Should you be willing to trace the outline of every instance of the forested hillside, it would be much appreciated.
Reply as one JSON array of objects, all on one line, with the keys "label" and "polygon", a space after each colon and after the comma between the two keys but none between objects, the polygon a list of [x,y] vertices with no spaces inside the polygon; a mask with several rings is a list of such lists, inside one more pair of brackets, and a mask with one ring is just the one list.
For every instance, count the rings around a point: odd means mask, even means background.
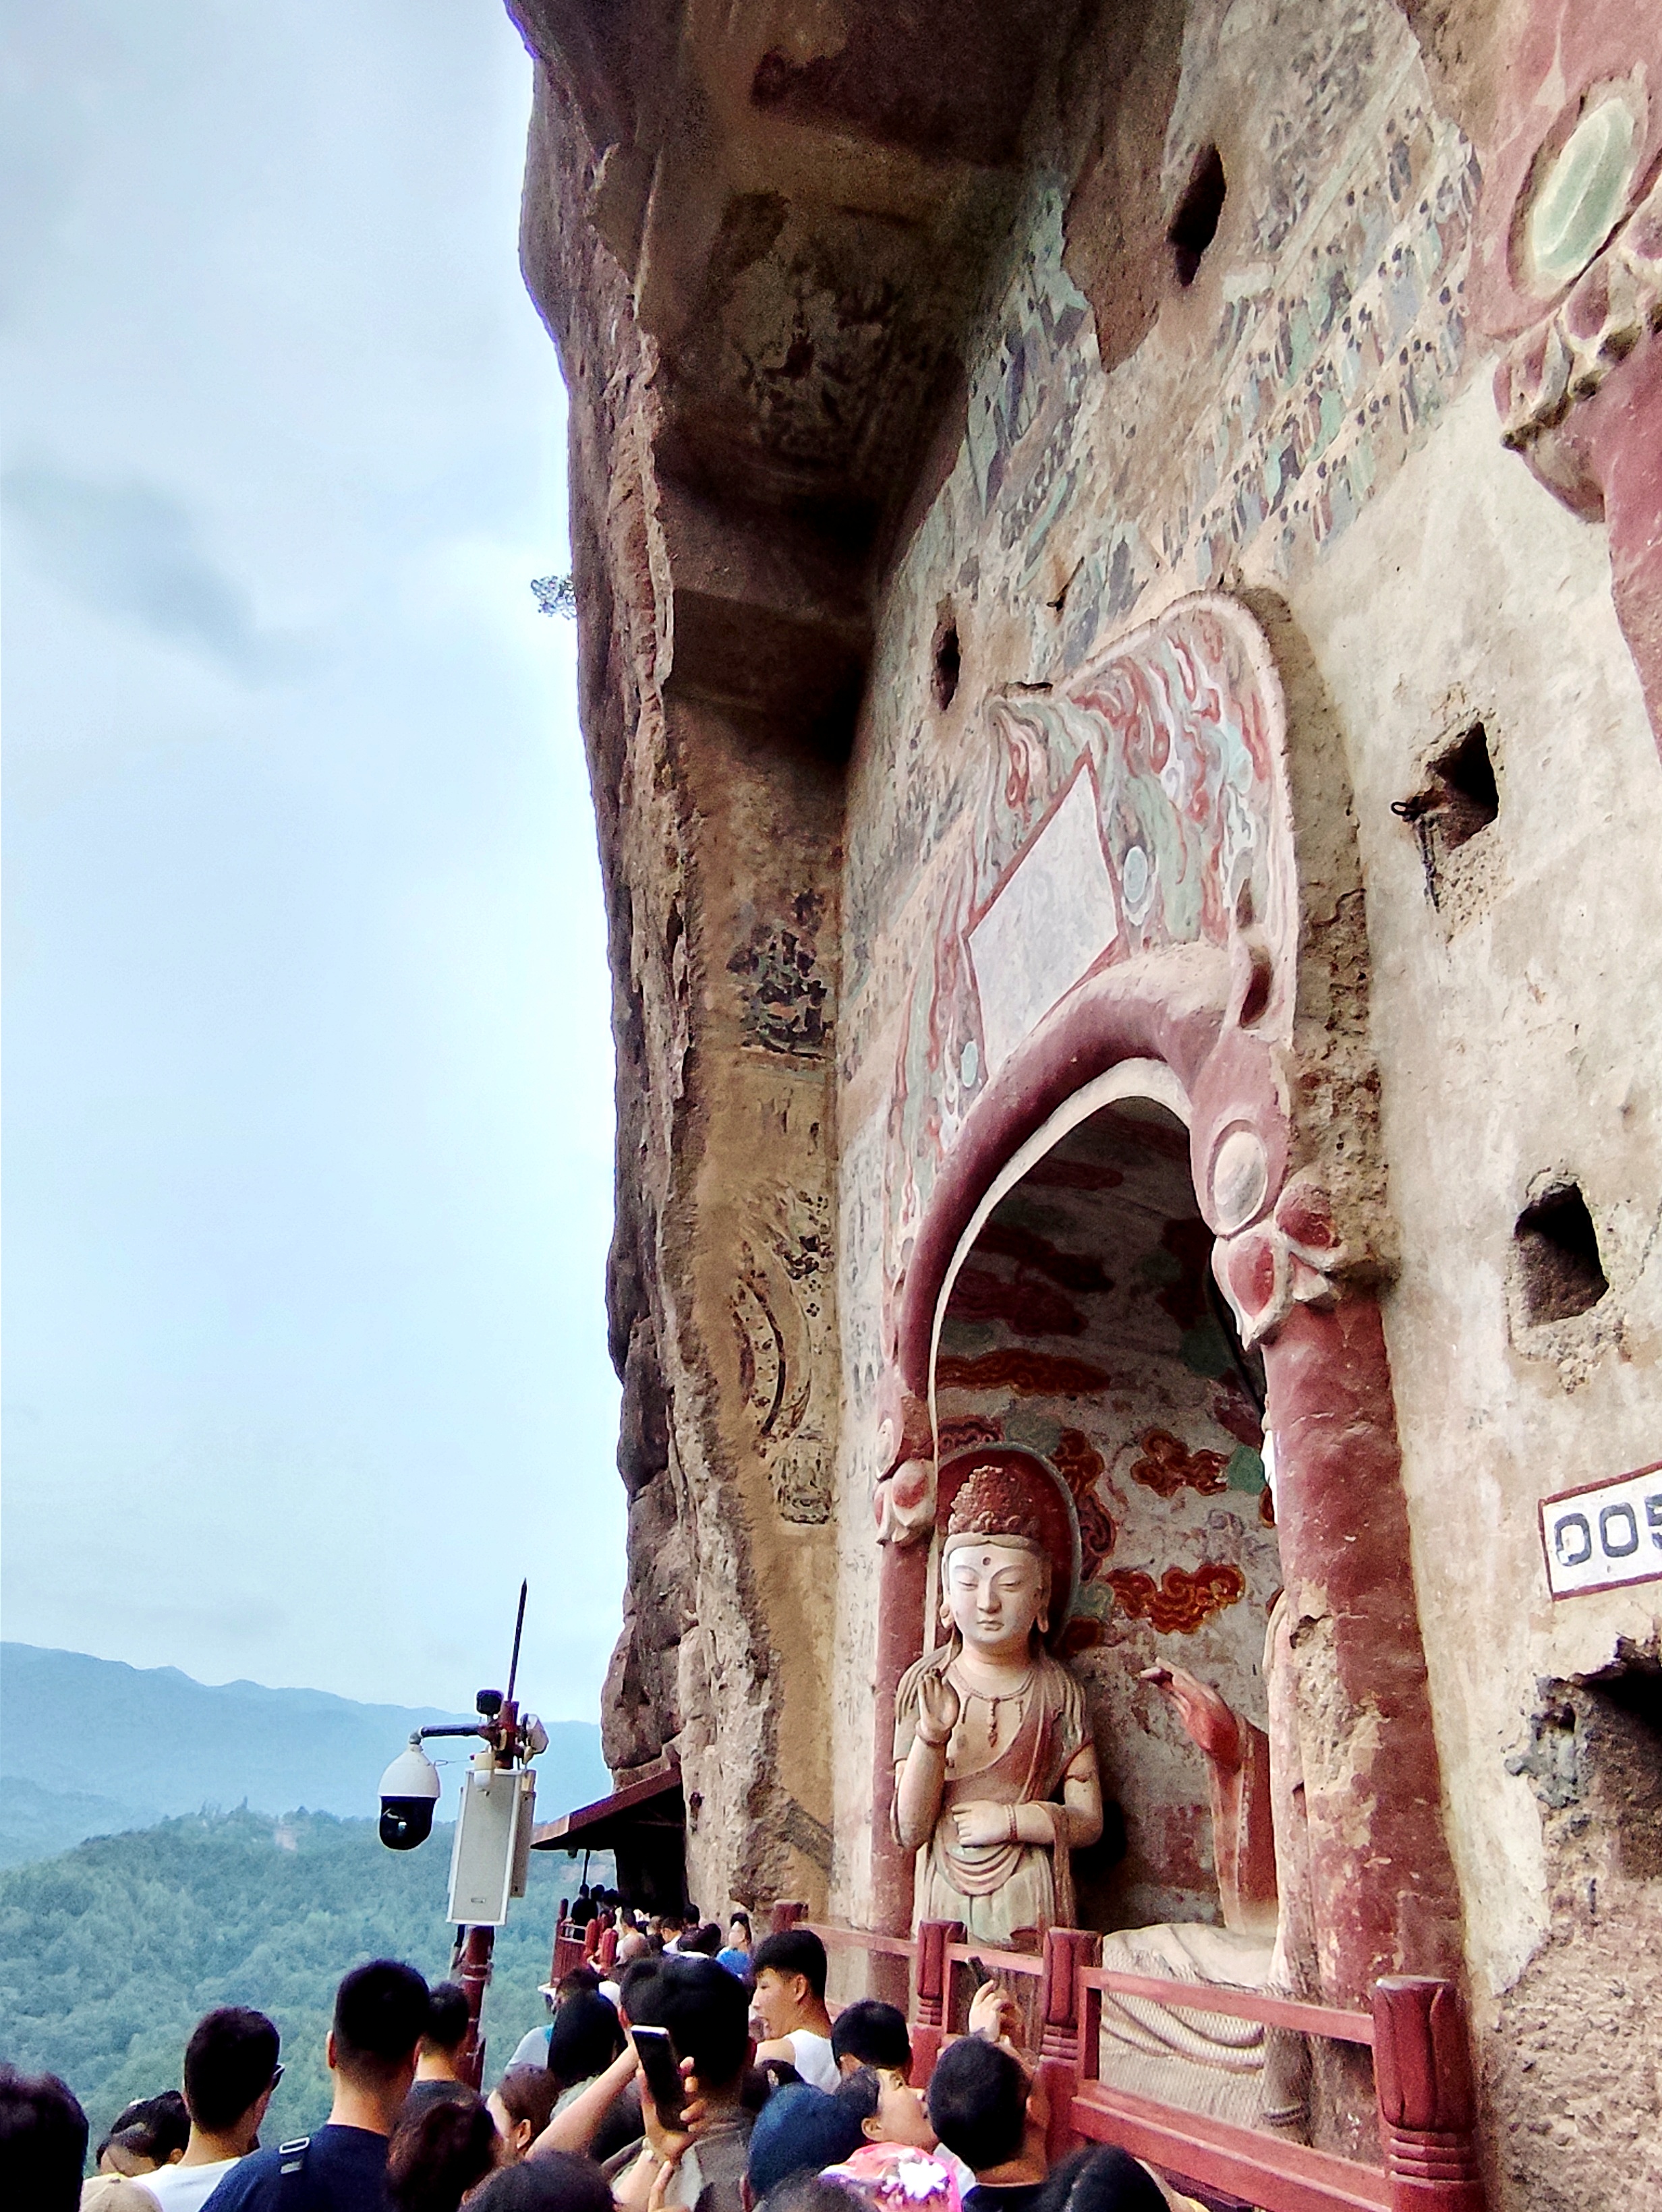
[{"label": "forested hillside", "polygon": [[[57,1858],[0,1873],[0,2057],[31,2069],[50,2069],[76,2088],[97,2132],[128,2098],[179,2085],[183,2045],[194,2021],[216,2003],[244,2002],[268,2012],[281,2030],[286,2072],[268,2123],[267,2141],[309,2130],[325,2118],[329,2098],[322,2050],[334,1987],[346,1967],[373,1955],[401,1957],[434,1979],[447,1971],[452,1933],[443,1919],[451,1834],[440,1828],[420,1850],[396,1855],[380,1845],[374,1823],[301,1814],[278,1820],[247,1812],[172,1820],[144,1831],[92,1840]],[[557,1898],[574,1892],[580,1869],[563,1855],[534,1853],[529,1893],[499,1936],[486,2016],[488,2075],[500,2070],[525,2028],[546,2017],[535,1985],[547,1976]]]}]

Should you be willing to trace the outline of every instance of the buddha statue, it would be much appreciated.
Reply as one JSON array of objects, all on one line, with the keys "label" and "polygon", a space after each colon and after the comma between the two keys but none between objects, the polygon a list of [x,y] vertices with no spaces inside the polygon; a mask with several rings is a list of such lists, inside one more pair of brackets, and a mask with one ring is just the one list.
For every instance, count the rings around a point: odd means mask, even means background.
[{"label": "buddha statue", "polygon": [[1077,1534],[1070,1498],[1040,1459],[1026,1451],[1003,1447],[966,1455],[941,1470],[940,1620],[947,1638],[907,1671],[896,1691],[894,1825],[898,1843],[918,1852],[914,1917],[961,1921],[970,1938],[999,1948],[1038,1949],[1049,1926],[1075,1924],[1070,1853],[1099,1838],[1103,1819],[1100,1783],[1084,1691],[1045,1641],[1064,1624],[1077,1571]]}]

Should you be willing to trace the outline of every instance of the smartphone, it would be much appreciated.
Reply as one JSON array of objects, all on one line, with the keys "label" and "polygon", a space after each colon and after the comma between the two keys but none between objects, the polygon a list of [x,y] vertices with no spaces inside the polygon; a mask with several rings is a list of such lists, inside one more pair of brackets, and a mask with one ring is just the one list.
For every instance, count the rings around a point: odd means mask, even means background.
[{"label": "smartphone", "polygon": [[659,2121],[667,2128],[677,2128],[682,2115],[685,2086],[679,2059],[667,2028],[632,2024],[630,2032]]},{"label": "smartphone", "polygon": [[977,1990],[994,1979],[993,1974],[978,1955],[971,1955],[967,1961]]}]

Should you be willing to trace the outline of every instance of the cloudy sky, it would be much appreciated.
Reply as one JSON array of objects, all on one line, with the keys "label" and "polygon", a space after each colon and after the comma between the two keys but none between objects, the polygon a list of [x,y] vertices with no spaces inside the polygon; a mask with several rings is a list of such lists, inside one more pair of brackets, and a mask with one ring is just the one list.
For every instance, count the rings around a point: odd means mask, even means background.
[{"label": "cloudy sky", "polygon": [[532,1577],[524,1690],[549,1715],[591,1717],[618,1618],[623,1519],[601,1291],[611,1211],[611,1051],[594,831],[575,712],[573,629],[538,614],[527,580],[565,566],[564,410],[555,355],[521,286],[514,240],[531,69],[496,0],[4,0],[3,282],[5,866],[4,1634],[192,1674],[453,1706],[502,1671],[519,1575]]}]

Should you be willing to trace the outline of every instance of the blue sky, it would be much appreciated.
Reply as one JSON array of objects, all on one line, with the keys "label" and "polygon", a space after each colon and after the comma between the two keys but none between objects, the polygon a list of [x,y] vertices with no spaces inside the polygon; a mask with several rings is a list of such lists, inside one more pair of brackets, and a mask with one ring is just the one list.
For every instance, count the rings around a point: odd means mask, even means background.
[{"label": "blue sky", "polygon": [[502,1673],[519,1574],[532,1577],[524,1688],[551,1716],[592,1718],[619,1609],[623,1516],[601,1295],[612,1207],[612,1052],[594,828],[575,714],[574,630],[537,612],[527,580],[565,566],[564,405],[554,352],[521,285],[515,235],[531,65],[496,0],[5,0],[3,699],[5,732],[4,1633],[16,1639],[373,1699],[453,1705]]}]

